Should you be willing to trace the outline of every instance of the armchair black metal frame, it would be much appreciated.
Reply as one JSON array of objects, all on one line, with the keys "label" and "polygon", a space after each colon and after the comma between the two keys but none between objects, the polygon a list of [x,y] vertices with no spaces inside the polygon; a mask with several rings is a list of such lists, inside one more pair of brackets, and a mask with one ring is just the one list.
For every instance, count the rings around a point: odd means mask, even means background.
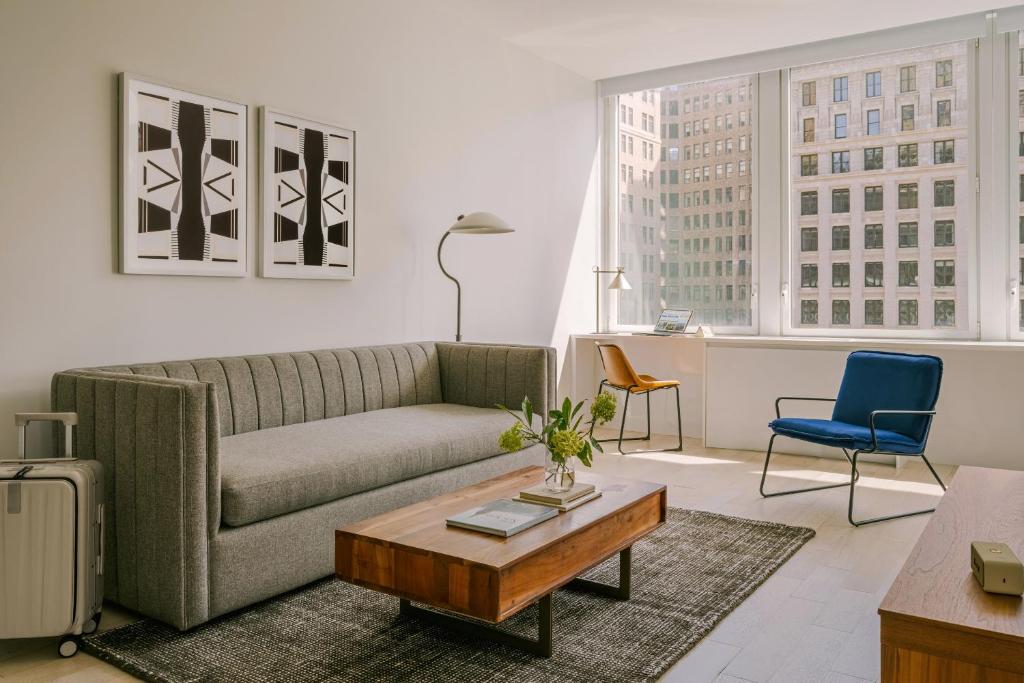
[{"label": "armchair black metal frame", "polygon": [[[946,486],[924,454],[932,422],[937,411],[907,410],[875,410],[870,413],[869,422],[871,437],[871,447],[866,449],[854,449],[852,457],[846,448],[840,448],[851,465],[851,476],[849,482],[824,485],[766,493],[764,487],[775,438],[780,434],[773,434],[770,438],[759,488],[761,496],[766,498],[850,486],[847,520],[852,526],[857,527],[878,522],[931,513],[935,508],[926,509],[860,520],[853,519],[855,486],[860,476],[857,466],[858,456],[865,454],[877,454],[901,456],[920,457],[944,492]],[[879,449],[878,445],[875,420],[879,415],[897,415],[926,416],[926,425],[919,453],[898,453]],[[785,400],[829,402],[836,402],[834,398],[798,397],[784,396],[776,399],[775,404],[776,417],[781,418],[780,403]]]},{"label": "armchair black metal frame", "polygon": [[[622,454],[637,454],[668,451],[673,452],[683,450],[681,423],[681,403],[679,389],[679,385],[649,389],[643,389],[638,385],[631,385],[627,387],[615,386],[604,379],[599,384],[598,395],[607,387],[626,392],[626,398],[623,407],[619,434],[618,438],[598,439],[601,443],[613,442],[617,441],[618,449]],[[671,449],[638,449],[627,452],[623,450],[622,445],[623,441],[649,441],[651,437],[651,416],[650,397],[652,393],[667,389],[675,389],[677,420],[677,429],[678,443],[676,447]],[[647,427],[646,436],[640,437],[624,437],[624,430],[630,396],[635,393],[646,393],[646,407]],[[634,392],[638,387],[640,391]]]}]

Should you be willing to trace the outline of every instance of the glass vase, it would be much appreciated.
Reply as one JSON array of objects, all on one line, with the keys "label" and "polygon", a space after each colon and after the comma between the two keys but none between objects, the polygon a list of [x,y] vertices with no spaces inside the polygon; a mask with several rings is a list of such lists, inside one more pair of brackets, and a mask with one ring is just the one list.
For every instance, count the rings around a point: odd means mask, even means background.
[{"label": "glass vase", "polygon": [[561,493],[568,491],[572,488],[575,482],[575,457],[569,458],[562,462],[557,461],[549,456],[545,474],[545,485],[550,491]]}]

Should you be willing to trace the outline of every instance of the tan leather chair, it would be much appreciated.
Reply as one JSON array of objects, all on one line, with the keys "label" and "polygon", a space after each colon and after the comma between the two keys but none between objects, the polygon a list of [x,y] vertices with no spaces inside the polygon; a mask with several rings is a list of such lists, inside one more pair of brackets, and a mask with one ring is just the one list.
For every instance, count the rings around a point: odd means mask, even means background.
[{"label": "tan leather chair", "polygon": [[[600,382],[598,393],[606,386],[626,392],[626,397],[622,410],[622,417],[618,442],[619,451],[623,453],[622,442],[633,440],[651,440],[650,393],[665,389],[674,389],[676,394],[678,445],[673,449],[654,449],[629,451],[633,453],[648,452],[659,450],[682,451],[681,413],[679,387],[680,383],[676,380],[659,380],[649,375],[639,374],[635,371],[622,349],[618,345],[597,343],[606,378]],[[647,433],[645,437],[637,437],[623,438],[624,429],[630,396],[636,394],[645,394],[647,406]],[[599,440],[604,442],[617,441],[613,439]]]}]

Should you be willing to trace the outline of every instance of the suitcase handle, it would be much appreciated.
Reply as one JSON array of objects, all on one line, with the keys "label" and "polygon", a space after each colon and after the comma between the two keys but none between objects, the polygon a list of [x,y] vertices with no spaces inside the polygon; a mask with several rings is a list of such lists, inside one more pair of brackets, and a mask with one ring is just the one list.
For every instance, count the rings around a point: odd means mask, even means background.
[{"label": "suitcase handle", "polygon": [[72,427],[78,424],[78,414],[74,412],[24,412],[15,414],[15,424],[18,430],[18,459],[26,459],[26,427],[30,422],[43,421],[51,421],[64,423],[65,429],[64,458],[72,458]]}]

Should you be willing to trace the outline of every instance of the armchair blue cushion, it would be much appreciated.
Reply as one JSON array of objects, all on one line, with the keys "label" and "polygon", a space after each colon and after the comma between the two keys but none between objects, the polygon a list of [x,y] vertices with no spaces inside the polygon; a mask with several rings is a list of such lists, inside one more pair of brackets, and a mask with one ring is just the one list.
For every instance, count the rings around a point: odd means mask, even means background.
[{"label": "armchair blue cushion", "polygon": [[[870,428],[831,420],[795,418],[781,418],[770,423],[771,429],[777,434],[801,440],[839,448],[867,450],[872,448]],[[889,430],[877,429],[878,450],[894,453],[919,453],[922,444],[905,435]]]},{"label": "armchair blue cushion", "polygon": [[[886,410],[932,411],[938,398],[943,368],[941,359],[933,356],[858,350],[849,356],[831,420],[788,418],[777,419],[768,425],[777,434],[824,445],[851,449],[872,450],[870,416],[873,411]],[[929,416],[879,415],[876,419],[877,450],[894,453],[915,454],[923,451],[930,421]]]}]

